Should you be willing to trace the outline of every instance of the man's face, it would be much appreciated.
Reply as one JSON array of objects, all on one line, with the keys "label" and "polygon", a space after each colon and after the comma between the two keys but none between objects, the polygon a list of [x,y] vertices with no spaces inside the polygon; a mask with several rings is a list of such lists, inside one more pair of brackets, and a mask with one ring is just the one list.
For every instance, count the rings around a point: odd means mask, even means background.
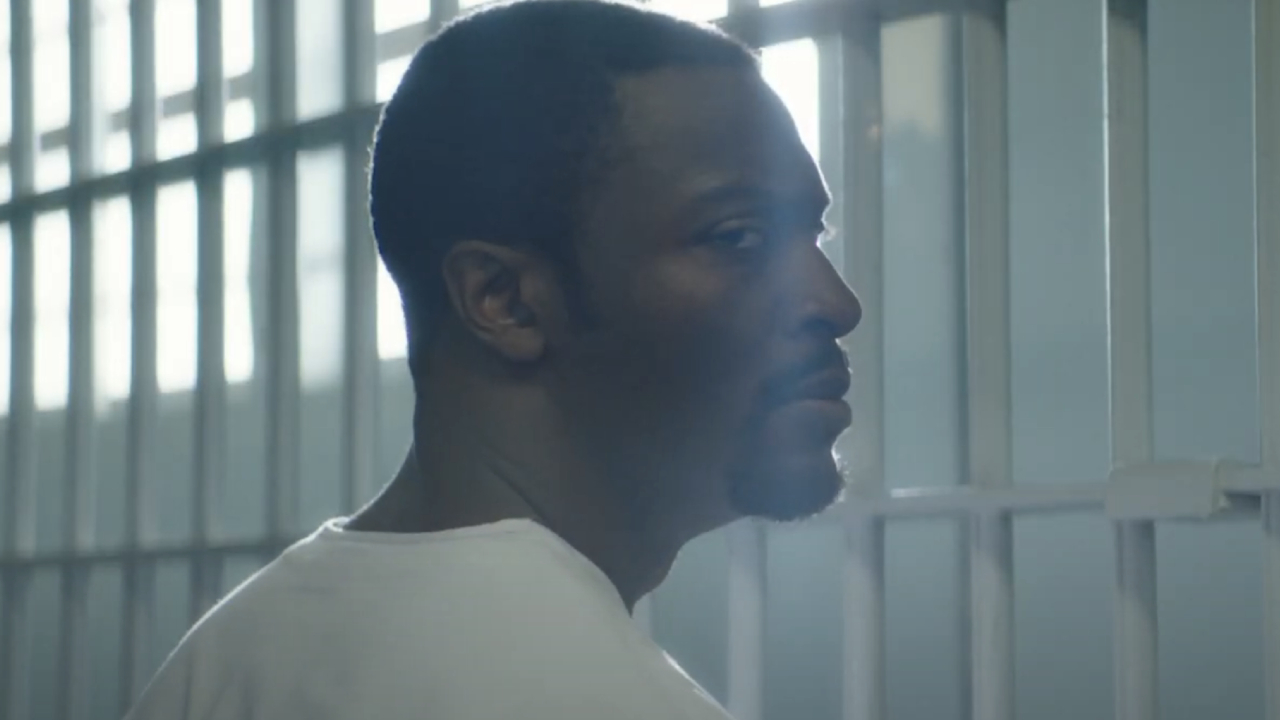
[{"label": "man's face", "polygon": [[579,258],[590,325],[567,341],[560,365],[566,402],[574,407],[584,435],[611,469],[660,512],[721,521],[744,515],[791,521],[823,510],[838,497],[843,484],[832,453],[833,442],[849,423],[847,366],[835,341],[853,330],[861,316],[860,304],[818,248],[828,196],[822,179],[784,107],[756,72],[740,70],[671,69],[619,82],[620,125],[613,142],[616,159],[593,190]]}]

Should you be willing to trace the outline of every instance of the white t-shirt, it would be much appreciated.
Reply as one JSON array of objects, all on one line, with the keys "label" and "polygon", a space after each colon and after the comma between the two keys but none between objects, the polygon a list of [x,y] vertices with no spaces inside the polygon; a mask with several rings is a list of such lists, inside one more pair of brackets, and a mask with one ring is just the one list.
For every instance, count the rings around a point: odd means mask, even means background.
[{"label": "white t-shirt", "polygon": [[294,546],[231,594],[189,632],[155,676],[126,720],[724,720],[729,715],[633,624],[618,592],[601,570],[560,538],[532,521],[514,520],[444,532],[412,535],[345,531],[336,519]]}]

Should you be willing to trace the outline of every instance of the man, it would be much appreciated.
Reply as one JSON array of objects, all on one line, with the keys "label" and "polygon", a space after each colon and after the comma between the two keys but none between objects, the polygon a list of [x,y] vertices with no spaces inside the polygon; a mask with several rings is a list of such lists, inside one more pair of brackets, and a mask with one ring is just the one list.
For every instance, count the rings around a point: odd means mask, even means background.
[{"label": "man", "polygon": [[411,458],[378,498],[351,518],[329,522],[250,580],[196,626],[162,668],[133,714],[137,720],[264,718],[423,720],[724,720],[725,712],[634,627],[629,616],[635,602],[661,582],[684,543],[746,515],[793,521],[826,509],[843,488],[831,447],[849,423],[847,364],[836,342],[860,321],[860,304],[818,249],[828,191],[783,105],[763,81],[751,52],[721,33],[628,5],[586,0],[529,0],[480,12],[449,26],[419,51],[384,114],[373,149],[370,210],[380,253],[402,292],[417,402]]}]

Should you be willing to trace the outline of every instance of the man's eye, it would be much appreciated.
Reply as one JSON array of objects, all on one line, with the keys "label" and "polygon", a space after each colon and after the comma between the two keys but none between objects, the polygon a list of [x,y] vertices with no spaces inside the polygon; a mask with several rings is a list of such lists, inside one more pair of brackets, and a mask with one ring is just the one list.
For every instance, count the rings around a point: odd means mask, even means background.
[{"label": "man's eye", "polygon": [[766,244],[767,240],[766,234],[763,229],[752,227],[739,227],[717,231],[710,237],[713,243],[732,249],[746,250],[760,247]]}]

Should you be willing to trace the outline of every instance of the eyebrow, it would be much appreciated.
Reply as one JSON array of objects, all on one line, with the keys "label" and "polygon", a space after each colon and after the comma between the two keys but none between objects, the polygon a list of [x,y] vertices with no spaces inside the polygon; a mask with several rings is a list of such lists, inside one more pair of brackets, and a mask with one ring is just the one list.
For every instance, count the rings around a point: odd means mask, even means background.
[{"label": "eyebrow", "polygon": [[750,203],[785,209],[783,214],[799,220],[808,216],[815,216],[819,220],[814,229],[829,233],[832,228],[825,222],[824,217],[831,204],[831,195],[824,187],[820,193],[812,195],[798,194],[783,195],[759,185],[747,183],[729,183],[717,185],[695,195],[694,202],[699,205],[721,202],[745,201]]},{"label": "eyebrow", "polygon": [[716,185],[697,194],[695,199],[704,202],[735,200],[763,201],[772,204],[780,204],[817,207],[824,210],[830,205],[831,199],[830,194],[823,188],[821,194],[812,196],[821,199],[818,203],[799,194],[782,195],[761,185],[750,183],[734,182]]}]

